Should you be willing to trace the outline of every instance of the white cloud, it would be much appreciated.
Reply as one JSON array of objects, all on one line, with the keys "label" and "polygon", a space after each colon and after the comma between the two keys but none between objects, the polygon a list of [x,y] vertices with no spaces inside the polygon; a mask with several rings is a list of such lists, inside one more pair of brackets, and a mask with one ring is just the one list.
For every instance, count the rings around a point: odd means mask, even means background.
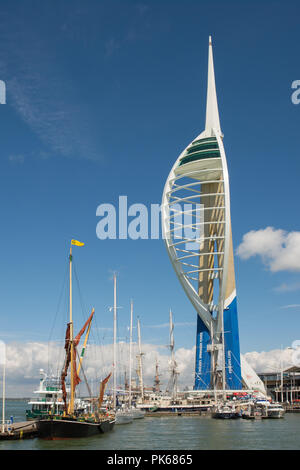
[{"label": "white cloud", "polygon": [[255,352],[257,351],[249,352],[243,355],[246,360],[250,365],[257,373],[266,372],[280,372],[281,368],[281,360],[283,369],[285,369],[294,366],[293,359],[293,353],[296,351],[285,347],[285,349],[276,349],[269,351]]},{"label": "white cloud", "polygon": [[[43,369],[49,374],[60,375],[64,357],[64,349],[62,344],[37,342],[23,343],[14,342],[6,344],[6,352],[7,362],[6,371],[7,397],[30,397],[37,388],[39,380],[39,370]],[[99,346],[91,343],[86,350],[83,363],[83,371],[89,382],[94,384],[93,392],[97,393],[99,386],[99,381],[112,371],[113,355],[113,344]],[[147,387],[151,387],[154,382],[156,360],[158,361],[162,390],[166,389],[169,378],[169,364],[170,356],[168,350],[160,345],[142,344],[144,382]],[[176,351],[175,356],[180,373],[178,382],[180,387],[193,386],[195,348],[189,349],[181,348]],[[128,378],[129,348],[129,343],[119,342],[118,347],[118,380],[120,384],[124,383],[124,373],[126,369]],[[132,375],[136,376],[137,363],[136,356],[138,352],[134,343],[132,358]],[[82,379],[82,394],[87,393],[83,377]],[[80,355],[81,346],[77,348]]]},{"label": "white cloud", "polygon": [[300,232],[287,232],[281,229],[276,229],[272,227],[267,227],[267,228],[255,231],[255,229],[245,234],[242,242],[236,250],[237,255],[242,259],[248,259],[254,256],[260,256],[263,262],[271,272],[286,271],[300,271]]},{"label": "white cloud", "polygon": [[[7,397],[28,397],[33,396],[33,391],[38,388],[39,378],[39,370],[43,369],[48,373],[60,376],[64,358],[64,349],[62,344],[41,342],[15,343],[6,344],[7,365],[6,370]],[[83,363],[83,370],[92,389],[92,393],[97,393],[99,388],[99,382],[112,371],[113,357],[113,344],[99,346],[94,344],[87,345]],[[153,386],[154,382],[156,361],[158,361],[162,392],[166,390],[170,375],[170,355],[168,350],[159,345],[142,344],[144,384],[147,388]],[[283,368],[287,368],[293,365],[293,354],[297,351],[286,348],[281,351],[280,349],[259,352],[253,351],[243,355],[256,372],[280,372],[282,359]],[[175,359],[177,363],[179,374],[178,380],[179,390],[187,387],[192,388],[194,382],[195,350],[195,345],[192,349],[180,348],[175,352]],[[118,383],[123,386],[125,369],[128,377],[129,343],[120,343],[118,347]],[[138,346],[134,345],[132,357],[132,377],[136,377],[137,362],[136,358]],[[82,376],[81,392],[83,396],[87,394],[84,378]],[[81,353],[81,346],[77,352]]]}]

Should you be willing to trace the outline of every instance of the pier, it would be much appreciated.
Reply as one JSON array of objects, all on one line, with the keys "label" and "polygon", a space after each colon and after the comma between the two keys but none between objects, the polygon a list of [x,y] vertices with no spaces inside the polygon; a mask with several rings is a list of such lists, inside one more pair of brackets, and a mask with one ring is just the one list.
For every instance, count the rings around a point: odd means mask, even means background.
[{"label": "pier", "polygon": [[23,439],[32,438],[37,436],[37,430],[36,421],[24,421],[26,422],[10,423],[5,424],[4,431],[1,428],[0,436],[0,440],[18,440]]}]

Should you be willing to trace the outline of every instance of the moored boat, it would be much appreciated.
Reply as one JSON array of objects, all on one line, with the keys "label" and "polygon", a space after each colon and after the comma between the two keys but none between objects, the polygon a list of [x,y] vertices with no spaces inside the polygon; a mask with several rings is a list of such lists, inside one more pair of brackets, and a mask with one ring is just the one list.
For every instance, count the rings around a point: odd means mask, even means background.
[{"label": "moored boat", "polygon": [[285,414],[285,411],[283,407],[278,403],[269,403],[268,405],[264,407],[262,414],[262,418],[265,419],[267,418],[272,419],[276,419],[283,418]]},{"label": "moored boat", "polygon": [[221,404],[216,406],[216,408],[212,410],[212,418],[219,419],[237,419],[241,417],[240,413],[232,406],[228,406],[230,405],[226,404]]},{"label": "moored boat", "polygon": [[[101,412],[101,408],[104,394],[105,387],[111,375],[110,373],[102,382],[101,381],[99,399],[93,403],[92,413],[87,413],[75,408],[75,394],[76,386],[81,382],[79,375],[81,368],[84,351],[90,330],[92,320],[94,313],[94,309],[83,327],[74,339],[73,330],[72,303],[72,245],[83,246],[84,244],[76,240],[72,240],[70,249],[69,264],[70,279],[69,288],[69,308],[70,320],[67,326],[65,338],[65,360],[60,379],[61,393],[61,397],[63,405],[63,413],[59,413],[53,408],[48,414],[37,421],[37,429],[38,437],[46,439],[74,438],[81,437],[86,437],[107,432],[113,429],[115,422],[115,418],[114,414],[108,414]],[[76,367],[77,346],[86,330],[86,334],[83,349],[78,366]],[[67,396],[66,382],[69,366],[70,368],[70,397]]]},{"label": "moored boat", "polygon": [[83,437],[87,437],[107,432],[112,430],[115,423],[114,417],[93,418],[84,416],[74,417],[66,416],[66,417],[55,415],[50,415],[39,420],[37,424],[38,432],[38,437],[46,439],[76,438]]},{"label": "moored boat", "polygon": [[116,424],[127,424],[132,423],[133,419],[133,417],[132,413],[128,410],[126,410],[118,409],[115,414]]}]

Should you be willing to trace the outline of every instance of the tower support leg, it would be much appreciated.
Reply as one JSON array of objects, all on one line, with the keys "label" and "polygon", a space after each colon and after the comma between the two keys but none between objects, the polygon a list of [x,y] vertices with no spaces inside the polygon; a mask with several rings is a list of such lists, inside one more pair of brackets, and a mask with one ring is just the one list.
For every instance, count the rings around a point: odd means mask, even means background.
[{"label": "tower support leg", "polygon": [[226,384],[226,388],[230,390],[238,390],[242,389],[241,367],[240,358],[240,354],[239,333],[238,328],[237,305],[236,296],[231,303],[224,311],[224,327],[225,349]]},{"label": "tower support leg", "polygon": [[209,331],[206,326],[203,322],[199,315],[197,315],[197,324],[196,347],[196,354],[195,375],[195,379],[194,390],[205,390],[210,389],[211,379],[211,355],[207,347],[210,344],[211,340]]}]

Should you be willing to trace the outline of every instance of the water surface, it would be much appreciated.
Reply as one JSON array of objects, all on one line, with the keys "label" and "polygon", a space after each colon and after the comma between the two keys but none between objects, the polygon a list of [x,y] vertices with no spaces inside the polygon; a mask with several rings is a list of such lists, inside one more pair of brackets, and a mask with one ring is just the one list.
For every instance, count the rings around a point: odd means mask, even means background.
[{"label": "water surface", "polygon": [[[86,438],[55,441],[46,441],[37,438],[19,441],[0,441],[0,450],[79,450],[278,450],[291,450],[300,449],[300,413],[287,413],[283,419],[273,420],[214,420],[210,416],[202,417],[147,417],[143,419],[135,420],[131,424],[123,425],[116,425],[112,432],[102,435]],[[8,418],[12,415],[15,421],[25,421],[25,411],[28,406],[25,401],[7,401],[6,408],[6,414]]]}]

